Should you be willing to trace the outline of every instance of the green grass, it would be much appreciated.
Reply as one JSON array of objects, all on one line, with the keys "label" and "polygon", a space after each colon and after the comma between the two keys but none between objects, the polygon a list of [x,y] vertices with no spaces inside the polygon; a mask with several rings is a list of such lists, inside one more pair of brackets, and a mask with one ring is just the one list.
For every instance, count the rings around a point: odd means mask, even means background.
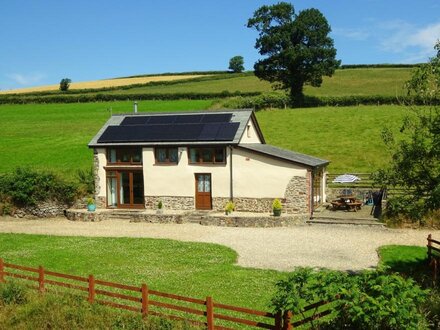
[{"label": "green grass", "polygon": [[[50,169],[68,176],[74,176],[77,169],[88,169],[92,164],[92,151],[88,149],[87,144],[111,115],[107,109],[112,108],[113,113],[132,112],[132,102],[126,102],[57,104],[0,105],[1,122],[0,131],[0,173],[10,171],[19,166],[29,166],[40,169]],[[178,101],[145,101],[139,102],[139,111],[172,111],[205,109],[211,106],[212,100],[180,100]]]},{"label": "green grass", "polygon": [[267,143],[284,148],[326,159],[330,161],[329,171],[335,173],[353,172],[358,173],[369,173],[386,165],[390,159],[381,139],[381,130],[386,126],[394,130],[398,129],[406,112],[404,107],[398,106],[354,106],[352,107],[329,107],[289,110],[269,110],[257,112],[257,117]]},{"label": "green grass", "polygon": [[[318,88],[307,86],[305,88],[305,94],[313,96],[338,96],[361,95],[373,95],[396,96],[403,95],[403,85],[410,77],[412,68],[363,68],[361,69],[351,69],[337,70],[332,77],[324,77],[322,86]],[[231,78],[232,74],[227,74],[224,79],[220,79],[201,81],[187,81],[170,85],[162,85],[139,87],[121,90],[115,90],[102,93],[131,94],[136,94],[143,93],[147,94],[174,93],[209,93],[226,91],[233,92],[237,91],[246,92],[268,92],[273,90],[270,83],[263,81],[252,75],[240,76]]]},{"label": "green grass", "polygon": [[136,285],[147,283],[151,289],[205,299],[210,294],[216,301],[228,304],[245,306],[258,309],[267,310],[270,299],[274,292],[274,283],[283,277],[284,273],[268,270],[261,270],[239,267],[233,265],[237,258],[236,252],[220,245],[201,243],[191,243],[168,240],[140,238],[103,238],[63,237],[17,234],[0,234],[0,256],[9,262],[32,267],[42,265],[50,270],[83,276],[93,274],[100,279]]},{"label": "green grass", "polygon": [[389,245],[387,246],[383,246],[379,248],[380,266],[388,267],[392,272],[396,272],[405,277],[411,277],[423,287],[432,287],[432,268],[429,267],[427,263],[427,247],[394,245]]},{"label": "green grass", "polygon": [[[329,107],[287,110],[269,110],[257,112],[257,117],[267,142],[273,145],[323,158],[331,161],[329,170],[334,173],[350,172],[369,173],[387,164],[389,159],[380,137],[380,132],[385,125],[397,130],[405,113],[403,106],[355,106],[353,107]],[[114,113],[131,111],[132,102],[107,103],[0,105],[2,121],[0,132],[0,152],[2,159],[0,163],[0,173],[11,171],[18,166],[28,166],[40,169],[49,169],[70,177],[74,176],[77,169],[88,169],[92,164],[92,151],[88,149],[87,144],[107,120],[110,114],[107,109],[112,107]],[[195,101],[178,101],[144,101],[139,103],[139,111],[174,111],[194,109],[207,109],[213,104],[210,100]]]}]

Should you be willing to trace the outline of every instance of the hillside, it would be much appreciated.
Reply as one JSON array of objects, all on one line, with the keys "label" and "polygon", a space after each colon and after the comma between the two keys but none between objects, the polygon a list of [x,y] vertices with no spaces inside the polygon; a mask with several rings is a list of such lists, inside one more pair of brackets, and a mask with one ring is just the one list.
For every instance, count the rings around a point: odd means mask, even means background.
[{"label": "hillside", "polygon": [[[135,99],[183,99],[222,98],[231,96],[230,94],[240,95],[257,94],[273,91],[269,82],[259,80],[252,72],[238,74],[213,72],[210,76],[206,73],[197,75],[183,74],[124,78],[74,84],[67,93],[56,90],[51,90],[29,93],[23,93],[27,90],[22,90],[20,94],[0,94],[0,101],[5,100],[1,103],[8,103],[7,98],[14,104],[14,99],[23,102],[80,102],[110,100],[110,99],[123,100],[128,98]],[[325,97],[370,96],[382,96],[389,97],[400,96],[404,94],[403,86],[410,76],[412,68],[404,67],[380,67],[370,68],[361,68],[338,69],[332,77],[324,77],[323,85],[319,88],[305,86],[305,94],[310,96]]]}]

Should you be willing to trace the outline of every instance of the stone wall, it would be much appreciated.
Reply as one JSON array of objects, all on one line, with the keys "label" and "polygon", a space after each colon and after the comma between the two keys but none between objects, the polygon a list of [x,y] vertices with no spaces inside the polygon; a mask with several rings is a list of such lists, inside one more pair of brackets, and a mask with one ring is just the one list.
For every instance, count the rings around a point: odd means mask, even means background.
[{"label": "stone wall", "polygon": [[93,169],[94,178],[95,190],[95,203],[98,208],[101,208],[106,207],[106,202],[104,197],[102,197],[98,196],[99,193],[101,189],[99,172],[99,168],[100,164],[99,163],[99,159],[98,155],[95,149],[93,164],[94,162]]},{"label": "stone wall", "polygon": [[153,210],[157,209],[157,204],[158,206],[159,201],[162,201],[164,209],[175,210],[195,210],[195,202],[194,197],[190,197],[162,196],[145,196],[145,208],[148,209]]},{"label": "stone wall", "polygon": [[308,189],[307,178],[304,177],[294,176],[287,185],[284,198],[283,207],[284,205],[283,211],[289,214],[309,214],[309,202]]},{"label": "stone wall", "polygon": [[64,215],[64,211],[68,206],[55,201],[50,201],[48,202],[42,202],[35,206],[29,206],[22,208],[17,209],[14,214],[17,217],[21,218],[27,216],[31,216],[40,218],[55,217]]}]

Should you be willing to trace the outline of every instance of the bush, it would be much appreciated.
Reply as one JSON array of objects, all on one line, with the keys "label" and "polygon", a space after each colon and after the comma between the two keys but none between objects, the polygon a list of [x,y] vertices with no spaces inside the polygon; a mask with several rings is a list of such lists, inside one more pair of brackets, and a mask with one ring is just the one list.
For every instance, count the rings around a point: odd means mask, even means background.
[{"label": "bush", "polygon": [[406,279],[396,274],[387,274],[383,271],[369,271],[363,272],[358,275],[349,275],[345,273],[333,271],[315,271],[309,268],[301,268],[290,274],[288,278],[277,283],[277,291],[271,302],[275,312],[291,310],[294,314],[303,314],[304,307],[321,300],[333,301],[333,313],[331,317],[313,321],[312,327],[316,327],[320,323],[320,328],[339,329],[345,328],[352,329],[412,329],[426,326],[426,321],[422,311],[423,304],[427,298],[428,291],[422,289],[411,279]]},{"label": "bush", "polygon": [[77,194],[77,188],[75,184],[66,182],[61,179],[51,172],[40,172],[26,168],[17,168],[13,173],[9,174],[0,175],[0,195],[4,201],[10,200],[15,206],[34,206],[39,202],[54,200],[68,204],[72,204]]}]

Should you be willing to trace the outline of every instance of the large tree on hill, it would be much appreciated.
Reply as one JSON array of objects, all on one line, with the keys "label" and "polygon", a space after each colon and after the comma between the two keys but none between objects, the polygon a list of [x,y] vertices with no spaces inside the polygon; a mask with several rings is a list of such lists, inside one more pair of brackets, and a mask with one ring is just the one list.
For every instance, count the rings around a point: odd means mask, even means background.
[{"label": "large tree on hill", "polygon": [[275,83],[274,88],[289,90],[292,101],[295,105],[301,105],[304,99],[303,86],[307,84],[318,88],[322,82],[322,76],[332,76],[336,68],[340,65],[340,61],[336,60],[336,50],[332,39],[328,36],[331,30],[330,26],[321,12],[316,9],[306,9],[296,14],[292,4],[283,2],[270,6],[263,6],[256,10],[252,18],[248,20],[247,27],[256,29],[259,33],[255,46],[265,58],[258,61],[254,64],[255,75],[261,79]]}]

